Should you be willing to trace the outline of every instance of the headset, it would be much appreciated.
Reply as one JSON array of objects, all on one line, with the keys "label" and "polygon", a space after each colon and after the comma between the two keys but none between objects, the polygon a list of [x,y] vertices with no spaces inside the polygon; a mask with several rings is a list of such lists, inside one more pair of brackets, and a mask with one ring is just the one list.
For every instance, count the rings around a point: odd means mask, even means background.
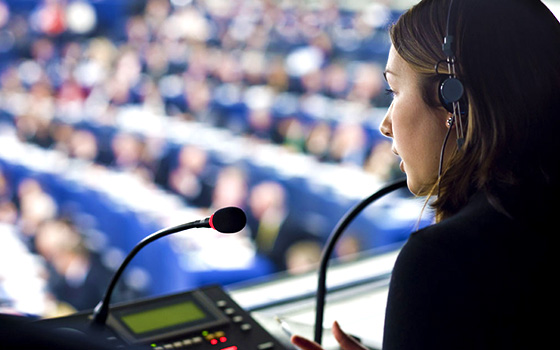
[{"label": "headset", "polygon": [[[455,63],[456,59],[453,47],[454,36],[449,33],[453,4],[453,0],[450,0],[446,23],[446,32],[443,40],[442,49],[447,59],[438,61],[435,66],[435,70],[436,74],[440,75],[439,70],[439,66],[442,62],[447,64],[448,74],[440,74],[443,76],[438,87],[438,94],[440,102],[447,111],[453,115],[448,120],[448,130],[445,136],[440,155],[438,175],[438,179],[441,179],[443,169],[444,151],[451,131],[456,122],[457,144],[458,150],[461,150],[464,143],[464,131],[462,118],[465,116],[468,106],[466,102],[464,84],[456,77],[456,72]],[[438,181],[438,197],[439,195],[439,189],[440,181]]]},{"label": "headset", "polygon": [[447,63],[448,74],[443,75],[438,90],[438,94],[440,102],[445,109],[453,115],[448,124],[451,128],[455,122],[457,122],[458,146],[460,149],[464,141],[464,133],[462,119],[461,117],[465,115],[468,108],[464,92],[465,91],[463,83],[457,78],[455,65],[456,59],[453,48],[454,36],[450,34],[450,25],[453,6],[453,0],[451,0],[449,5],[446,23],[446,32],[442,46],[443,53],[447,56],[445,60],[438,61],[435,66],[435,71],[439,76],[439,66],[443,63]]}]

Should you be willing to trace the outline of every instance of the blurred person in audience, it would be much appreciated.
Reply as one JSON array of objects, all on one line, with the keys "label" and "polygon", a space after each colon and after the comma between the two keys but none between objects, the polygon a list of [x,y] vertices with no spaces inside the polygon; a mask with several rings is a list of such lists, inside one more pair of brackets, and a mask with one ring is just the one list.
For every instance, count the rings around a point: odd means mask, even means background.
[{"label": "blurred person in audience", "polygon": [[55,115],[56,107],[54,99],[54,89],[49,79],[43,76],[37,82],[33,83],[29,89],[27,98],[29,102],[26,106],[26,113],[27,117],[33,119],[32,123],[34,124],[29,131],[31,134],[26,137],[33,143],[46,148],[50,147],[52,143],[50,132],[50,124]]},{"label": "blurred person in audience", "polygon": [[297,117],[287,116],[276,122],[276,126],[272,129],[271,141],[282,146],[291,151],[298,153],[302,153],[305,149],[306,129],[302,122]]},{"label": "blurred person in audience", "polygon": [[126,44],[132,48],[138,50],[143,48],[148,45],[152,34],[148,25],[146,21],[140,15],[136,15],[130,17],[126,19],[125,31],[127,40],[126,39]]},{"label": "blurred person in audience", "polygon": [[15,118],[16,135],[20,141],[35,144],[41,147],[50,147],[53,142],[50,131],[50,120],[41,119],[38,115],[27,113],[18,114]]},{"label": "blurred person in audience", "polygon": [[53,141],[52,149],[59,151],[66,154],[70,154],[72,147],[72,136],[75,130],[74,126],[70,124],[56,121],[51,124],[51,134]]},{"label": "blurred person in audience", "polygon": [[318,67],[311,70],[300,76],[300,80],[301,86],[303,90],[302,93],[308,95],[318,94],[322,93],[324,87],[323,82],[323,73],[322,68]]},{"label": "blurred person in audience", "polygon": [[245,136],[254,140],[264,142],[270,142],[273,132],[274,122],[271,110],[267,107],[263,107],[261,108],[249,108],[247,115],[247,124],[246,129]]},{"label": "blurred person in audience", "polygon": [[188,113],[192,116],[192,119],[204,122],[207,118],[208,110],[210,108],[212,101],[212,87],[206,79],[193,79],[193,77],[186,75],[184,79],[184,91],[183,93]]},{"label": "blurred person in audience", "polygon": [[243,80],[245,84],[250,85],[261,85],[265,84],[266,73],[266,62],[267,58],[264,52],[259,50],[247,50],[242,53],[241,57],[241,61],[243,73]]},{"label": "blurred person in audience", "polygon": [[13,189],[10,182],[1,166],[0,169],[0,200],[5,201],[11,201],[13,197]]},{"label": "blurred person in audience", "polygon": [[158,86],[156,79],[149,75],[143,74],[141,78],[138,82],[132,89],[133,97],[137,104],[142,106],[143,110],[150,112],[156,115],[165,115],[166,109],[164,99]]},{"label": "blurred person in audience", "polygon": [[58,55],[57,48],[52,38],[43,36],[31,38],[31,46],[30,55],[31,59],[41,67],[46,68],[51,64],[55,63]]},{"label": "blurred person in audience", "polygon": [[382,79],[382,68],[373,63],[358,63],[352,74],[351,89],[346,98],[351,101],[359,102],[367,106],[371,106],[376,97],[380,95],[385,85]]},{"label": "blurred person in audience", "polygon": [[114,156],[114,163],[115,167],[124,170],[136,168],[141,160],[143,150],[143,146],[139,136],[124,132],[119,132],[114,137],[112,141],[112,149]]},{"label": "blurred person in audience", "polygon": [[376,177],[380,182],[384,183],[401,176],[401,172],[399,168],[399,160],[393,155],[391,142],[384,140],[380,140],[370,148],[370,152],[365,161],[363,167],[364,171]]},{"label": "blurred person in audience", "polygon": [[84,102],[87,97],[86,92],[82,86],[71,76],[61,82],[56,95],[56,112],[59,117],[67,118],[70,120],[80,120],[84,114],[83,110]]},{"label": "blurred person in audience", "polygon": [[353,122],[342,122],[335,127],[330,145],[329,156],[330,160],[336,163],[347,165],[352,165],[362,167],[364,163],[366,155],[366,134],[361,124]]},{"label": "blurred person in audience", "polygon": [[59,0],[41,0],[34,9],[35,16],[30,17],[36,20],[32,24],[36,27],[35,29],[50,36],[55,36],[65,32],[67,28],[66,13],[66,2]]},{"label": "blurred person in audience", "polygon": [[13,202],[5,200],[0,200],[0,222],[12,225],[16,226],[15,225],[17,224],[18,216],[18,212],[17,208]]},{"label": "blurred person in audience", "polygon": [[246,208],[247,204],[246,202],[249,189],[248,186],[248,176],[245,170],[241,166],[235,165],[229,165],[219,169],[215,182],[212,194],[212,201],[211,208],[214,210],[229,206],[235,206],[242,209]]},{"label": "blurred person in audience", "polygon": [[74,225],[62,219],[45,220],[37,229],[35,244],[36,250],[47,262],[49,269],[48,288],[58,301],[70,304],[76,310],[84,310],[93,308],[102,298],[113,273],[100,262],[88,249],[83,238]]},{"label": "blurred person in audience", "polygon": [[[113,64],[117,51],[116,45],[107,37],[95,37],[88,40],[84,48],[83,58],[86,60],[82,63],[92,64],[91,68],[99,72],[100,76],[88,77],[91,79],[108,79],[107,75]],[[94,80],[95,84],[99,82]]]},{"label": "blurred person in audience", "polygon": [[330,124],[326,122],[320,121],[311,126],[311,129],[308,134],[305,141],[305,145],[304,152],[313,155],[317,160],[322,162],[329,160],[329,150],[333,133],[332,128]]},{"label": "blurred person in audience", "polygon": [[146,141],[140,136],[125,132],[120,132],[115,135],[111,142],[111,146],[114,158],[113,165],[116,169],[134,174],[143,179],[149,182],[153,182],[154,176],[154,172],[152,164],[151,165],[152,160],[146,153]]},{"label": "blurred person in audience", "polygon": [[287,273],[295,275],[311,272],[316,270],[320,261],[322,252],[322,246],[317,240],[300,240],[289,246],[285,253],[286,269]]},{"label": "blurred person in audience", "polygon": [[187,66],[185,68],[185,79],[190,78],[199,81],[204,81],[208,76],[212,67],[213,61],[210,59],[211,55],[211,49],[204,44],[198,43],[190,46],[187,54],[188,58]]},{"label": "blurred person in audience", "polygon": [[274,55],[267,61],[266,78],[266,84],[271,87],[276,91],[280,92],[287,91],[290,85],[290,79],[286,70],[282,56],[278,55]]},{"label": "blurred person in audience", "polygon": [[38,180],[31,178],[24,178],[17,186],[16,204],[18,208],[19,214],[18,227],[23,236],[22,237],[24,241],[33,252],[34,248],[35,235],[39,226],[43,221],[55,218],[58,212],[57,204],[50,194],[46,193]]},{"label": "blurred person in audience", "polygon": [[97,140],[95,136],[91,131],[83,129],[76,129],[71,135],[69,140],[68,155],[69,157],[78,159],[90,162],[96,161],[98,156],[98,149]]},{"label": "blurred person in audience", "polygon": [[362,245],[359,237],[351,232],[347,232],[344,236],[340,238],[335,247],[335,254],[338,260],[346,262],[347,261],[352,261],[358,258],[359,254],[362,250]]},{"label": "blurred person in audience", "polygon": [[193,145],[185,145],[180,148],[177,158],[177,166],[170,172],[168,182],[169,188],[184,198],[185,202],[190,206],[205,208],[211,207],[212,199],[213,186],[212,182],[214,175],[210,173],[211,170],[208,163],[208,153],[203,149]]},{"label": "blurred person in audience", "polygon": [[41,77],[30,85],[25,94],[19,96],[24,100],[18,102],[23,104],[15,112],[14,118],[17,135],[21,141],[33,143],[45,148],[50,147],[53,143],[50,126],[55,113],[54,89],[48,79],[41,73]]},{"label": "blurred person in audience", "polygon": [[226,83],[240,83],[243,77],[239,55],[234,52],[224,51],[226,50],[221,50],[216,52],[215,63],[212,74],[217,80],[223,84]]},{"label": "blurred person in audience", "polygon": [[153,33],[157,33],[169,17],[171,10],[171,5],[169,0],[148,0],[144,8],[143,18],[145,22]]},{"label": "blurred person in audience", "polygon": [[8,20],[10,16],[10,10],[8,6],[5,1],[1,0],[0,1],[0,28],[4,27],[8,22]]},{"label": "blurred person in audience", "polygon": [[4,28],[6,29],[6,34],[13,37],[11,44],[8,40],[6,48],[6,56],[19,57],[28,55],[30,50],[31,38],[34,34],[29,25],[29,23],[25,16],[15,11],[9,13],[8,21]]},{"label": "blurred person in audience", "polygon": [[[275,181],[264,181],[253,186],[250,190],[247,216],[249,220],[247,224],[250,230],[258,252],[270,259],[275,266],[277,271],[285,271],[288,267],[294,272],[309,268],[309,264],[316,261],[313,254],[304,259],[301,254],[305,251],[313,251],[313,249],[308,250],[308,245],[303,245],[294,246],[297,242],[312,241],[313,235],[302,222],[298,221],[288,206],[287,192],[281,184]],[[295,266],[296,262],[305,264],[300,266],[300,270]],[[288,257],[289,248],[292,249]]]},{"label": "blurred person in audience", "polygon": [[17,208],[13,202],[13,189],[1,168],[0,169],[0,223],[5,223],[13,225],[17,224],[18,214]]},{"label": "blurred person in audience", "polygon": [[[379,130],[392,140],[392,151],[401,157],[400,169],[407,174],[407,186],[414,195],[427,197],[427,203],[435,212],[436,223],[412,233],[400,251],[391,274],[384,325],[383,350],[438,349],[545,349],[556,342],[556,323],[549,315],[559,306],[555,278],[558,272],[556,221],[560,191],[560,138],[556,135],[560,125],[560,23],[546,5],[537,0],[422,0],[404,13],[390,29],[391,46],[385,72],[393,99]],[[363,350],[368,349],[342,330],[336,321],[331,331],[343,350]],[[321,345],[300,336],[293,336],[292,343],[302,350],[320,350]]]},{"label": "blurred person in audience", "polygon": [[333,98],[337,98],[344,99],[347,95],[349,91],[351,84],[349,75],[345,64],[341,62],[336,61],[327,65],[324,70],[324,76],[323,80],[324,88],[324,94],[329,97]]},{"label": "blurred person in audience", "polygon": [[111,75],[111,79],[105,81],[104,88],[112,104],[118,106],[129,104],[134,102],[133,88],[140,82],[142,67],[140,53],[138,50],[129,46],[123,46],[119,48],[118,52]]},{"label": "blurred person in audience", "polygon": [[16,64],[10,64],[0,70],[0,95],[2,103],[1,108],[7,113],[11,115],[15,115],[23,112],[23,108],[27,105],[24,102],[26,98],[25,93],[25,88],[21,79],[18,74],[18,70]]},{"label": "blurred person in audience", "polygon": [[165,46],[159,42],[153,42],[149,44],[149,45],[143,58],[143,64],[145,73],[156,81],[160,79],[164,76],[169,72],[169,64]]}]

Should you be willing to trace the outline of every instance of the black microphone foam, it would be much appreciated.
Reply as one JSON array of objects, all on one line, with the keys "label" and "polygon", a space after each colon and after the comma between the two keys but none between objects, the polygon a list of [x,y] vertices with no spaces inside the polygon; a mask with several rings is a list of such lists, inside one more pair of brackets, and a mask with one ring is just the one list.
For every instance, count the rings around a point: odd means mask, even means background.
[{"label": "black microphone foam", "polygon": [[222,233],[234,233],[239,231],[245,227],[247,221],[246,216],[243,210],[237,207],[226,207],[218,210],[211,216],[209,221],[210,227]]}]

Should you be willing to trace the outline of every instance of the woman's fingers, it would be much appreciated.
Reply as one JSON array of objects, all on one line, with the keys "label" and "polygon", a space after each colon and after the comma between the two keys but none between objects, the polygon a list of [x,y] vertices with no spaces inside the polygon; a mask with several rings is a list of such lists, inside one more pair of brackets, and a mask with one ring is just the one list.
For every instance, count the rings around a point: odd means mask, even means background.
[{"label": "woman's fingers", "polygon": [[291,340],[292,344],[303,350],[323,350],[321,346],[315,342],[313,341],[298,335],[292,335]]},{"label": "woman's fingers", "polygon": [[332,333],[337,341],[340,345],[343,350],[365,350],[368,349],[352,337],[347,334],[341,329],[339,324],[335,321],[333,325]]},{"label": "woman's fingers", "polygon": [[[346,350],[367,350],[367,348],[362,345],[356,340],[352,337],[347,334],[341,329],[339,324],[335,321],[333,325],[332,333],[337,341],[340,345],[341,349]],[[303,350],[324,350],[318,343],[298,335],[293,335],[291,338],[291,342],[297,347]]]}]

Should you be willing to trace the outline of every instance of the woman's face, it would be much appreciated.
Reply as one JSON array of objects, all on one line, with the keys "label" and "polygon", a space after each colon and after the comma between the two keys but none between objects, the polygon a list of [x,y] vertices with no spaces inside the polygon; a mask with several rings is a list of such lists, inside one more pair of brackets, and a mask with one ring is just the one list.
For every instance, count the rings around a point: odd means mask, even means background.
[{"label": "woman's face", "polygon": [[[447,131],[446,119],[450,116],[443,108],[439,109],[427,106],[423,99],[417,73],[413,71],[410,65],[399,56],[395,49],[391,46],[385,74],[387,81],[393,93],[393,100],[380,127],[381,132],[386,136],[392,138],[393,142],[392,148],[393,152],[401,157],[402,161],[400,165],[401,170],[407,174],[407,181],[408,187],[415,195],[427,195],[437,179],[441,148]],[[447,145],[453,144],[455,137],[452,131]],[[451,152],[446,151],[447,155]]]}]

